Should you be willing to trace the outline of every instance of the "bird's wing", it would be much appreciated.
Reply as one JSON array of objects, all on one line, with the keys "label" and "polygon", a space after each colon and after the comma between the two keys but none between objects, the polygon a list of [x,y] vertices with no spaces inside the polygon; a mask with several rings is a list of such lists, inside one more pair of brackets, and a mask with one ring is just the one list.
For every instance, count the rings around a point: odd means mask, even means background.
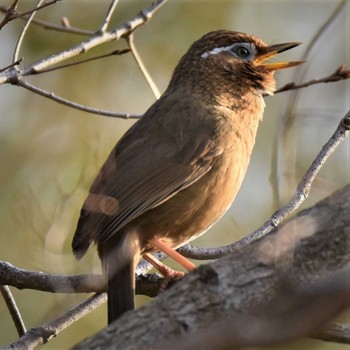
[{"label": "bird's wing", "polygon": [[73,242],[73,249],[77,257],[82,256],[92,241],[102,242],[109,238],[127,224],[142,214],[168,200],[180,191],[194,183],[211,169],[213,160],[223,152],[208,135],[208,133],[200,130],[192,130],[196,135],[188,135],[187,139],[180,146],[165,135],[158,134],[145,137],[142,133],[142,125],[130,130],[112,152],[92,185],[88,196],[83,207]]}]

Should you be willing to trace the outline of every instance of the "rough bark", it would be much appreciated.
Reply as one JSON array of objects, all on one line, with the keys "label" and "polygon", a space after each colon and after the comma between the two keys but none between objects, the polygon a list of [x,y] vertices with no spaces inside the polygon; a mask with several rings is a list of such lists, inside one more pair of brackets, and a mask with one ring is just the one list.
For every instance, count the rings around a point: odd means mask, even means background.
[{"label": "rough bark", "polygon": [[203,265],[184,277],[184,279],[146,305],[133,312],[129,312],[111,325],[77,345],[74,349],[143,349],[154,348],[173,338],[187,337],[213,323],[239,313],[252,313],[273,298],[280,288],[281,280],[286,280],[295,286],[305,286],[308,282],[325,276],[347,264],[350,258],[350,216],[348,215],[350,206],[350,184],[311,208],[303,211],[267,236],[236,253],[231,254],[214,262]]}]

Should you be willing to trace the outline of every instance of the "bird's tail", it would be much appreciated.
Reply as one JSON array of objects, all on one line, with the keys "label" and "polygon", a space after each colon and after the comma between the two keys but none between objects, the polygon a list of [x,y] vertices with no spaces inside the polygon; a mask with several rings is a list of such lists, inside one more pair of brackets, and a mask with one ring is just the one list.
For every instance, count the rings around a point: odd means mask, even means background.
[{"label": "bird's tail", "polygon": [[117,319],[127,311],[134,309],[135,305],[134,301],[135,289],[135,270],[139,259],[140,249],[140,243],[139,236],[136,231],[128,230],[125,232],[119,232],[114,236],[119,236],[113,243],[113,237],[99,246],[99,251],[104,271],[108,279],[108,286],[107,290],[108,294],[108,325]]},{"label": "bird's tail", "polygon": [[110,324],[126,312],[135,308],[134,297],[134,275],[135,271],[133,263],[128,263],[120,269],[115,273],[108,274],[108,324]]}]

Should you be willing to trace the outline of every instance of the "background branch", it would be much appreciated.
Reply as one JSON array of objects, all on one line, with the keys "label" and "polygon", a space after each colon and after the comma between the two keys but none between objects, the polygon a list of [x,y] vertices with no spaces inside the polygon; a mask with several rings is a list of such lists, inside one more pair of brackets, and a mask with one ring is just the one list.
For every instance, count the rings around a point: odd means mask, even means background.
[{"label": "background branch", "polygon": [[26,332],[26,328],[23,320],[18,308],[15,300],[12,293],[7,285],[0,285],[0,288],[1,294],[11,315],[11,317],[14,323],[17,330],[19,336],[23,336]]},{"label": "background branch", "polygon": [[102,24],[100,28],[100,32],[102,32],[102,33],[106,31],[113,14],[113,12],[114,12],[118,2],[118,0],[111,0],[109,7],[103,20]]},{"label": "background branch", "polygon": [[[50,22],[44,21],[43,20],[33,19],[31,23],[42,27],[45,29],[74,34],[89,36],[91,36],[95,34],[95,32],[88,30],[83,29],[70,26],[62,25],[58,25]],[[25,20],[27,19],[29,15],[28,15],[14,11],[10,8],[9,9],[6,7],[2,5],[0,5],[0,12],[4,13],[6,15],[0,25],[0,29],[6,24],[10,21],[6,20],[15,14],[13,13],[17,14],[18,18]]]},{"label": "background branch", "polygon": [[49,341],[53,337],[58,335],[63,330],[83,317],[88,313],[94,310],[101,305],[106,302],[107,298],[106,293],[101,293],[95,295],[80,303],[64,313],[59,317],[52,321],[35,328],[30,329],[30,330],[14,343],[8,346],[7,349],[32,349]]},{"label": "background branch", "polygon": [[[296,155],[298,134],[296,132],[296,122],[298,118],[297,109],[297,104],[300,98],[300,90],[296,90],[289,98],[287,106],[281,115],[279,123],[279,128],[277,132],[277,136],[274,148],[273,163],[271,169],[271,182],[274,184],[273,189],[274,201],[278,207],[289,198],[296,184],[297,179],[296,172],[297,167]],[[342,0],[335,2],[335,6],[309,41],[307,45],[304,53],[301,59],[307,61],[311,59],[312,53],[316,53],[316,49],[321,40],[334,24],[336,19],[340,16],[340,14],[346,12],[346,7],[349,0]],[[311,65],[304,65],[304,68],[294,72],[294,81],[303,81]]]},{"label": "background branch", "polygon": [[199,248],[187,245],[178,249],[179,252],[185,256],[190,258],[207,260],[208,259],[215,259],[242,248],[263,237],[280,224],[283,220],[296,211],[303,201],[307,198],[313,181],[323,165],[329,157],[335,150],[340,143],[348,136],[350,128],[350,109],[341,121],[336,130],[328,141],[323,147],[298,184],[295,194],[289,202],[278,210],[259,228],[238,241],[227,246],[214,248]]},{"label": "background branch", "polygon": [[145,78],[154,95],[158,100],[160,96],[161,96],[161,94],[155,83],[146,68],[136,48],[134,41],[134,37],[133,32],[125,37],[126,40],[134,58],[141,72]]},{"label": "background branch", "polygon": [[[25,35],[30,25],[32,20],[34,17],[36,13],[36,11],[40,10],[42,8],[42,4],[44,0],[37,0],[37,4],[33,10],[29,12],[30,14],[26,20],[24,25],[18,38],[16,43],[13,55],[13,62],[17,62],[19,58],[19,52]],[[50,3],[47,4],[50,5]],[[16,18],[16,16],[13,17]]]}]

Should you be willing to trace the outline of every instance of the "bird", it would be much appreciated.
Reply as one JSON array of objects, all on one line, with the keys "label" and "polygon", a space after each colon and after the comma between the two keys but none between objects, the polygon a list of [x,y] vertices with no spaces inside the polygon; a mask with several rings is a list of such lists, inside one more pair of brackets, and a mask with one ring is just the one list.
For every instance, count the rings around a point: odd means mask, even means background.
[{"label": "bird", "polygon": [[72,244],[73,253],[78,260],[85,254],[91,243],[95,242],[107,282],[108,304],[108,320],[109,324],[134,307],[135,271],[139,258],[165,246],[174,249],[200,236],[219,220],[231,205],[241,185],[249,163],[259,123],[262,119],[265,105],[264,95],[272,95],[276,88],[274,71],[298,65],[303,61],[287,62],[265,62],[271,57],[297,46],[299,42],[276,44],[269,46],[256,36],[229,30],[216,30],[206,34],[194,42],[178,63],[167,88],[162,95],[122,137],[113,149],[92,184],[81,210]]}]

